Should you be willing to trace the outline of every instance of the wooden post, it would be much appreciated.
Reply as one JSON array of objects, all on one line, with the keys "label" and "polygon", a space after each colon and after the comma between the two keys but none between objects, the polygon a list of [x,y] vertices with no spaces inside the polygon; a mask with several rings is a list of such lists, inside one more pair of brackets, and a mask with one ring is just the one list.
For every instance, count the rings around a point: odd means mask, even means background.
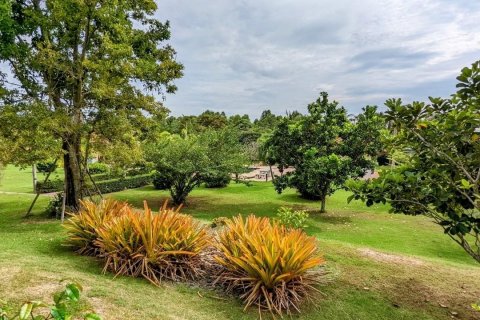
[{"label": "wooden post", "polygon": [[37,180],[37,172],[36,163],[33,163],[32,166],[32,171],[33,187],[33,192],[36,192]]},{"label": "wooden post", "polygon": [[64,190],[62,197],[62,204],[61,219],[61,223],[65,222],[64,221],[65,216],[66,200],[66,195],[65,197],[66,191],[66,185],[65,183]]}]

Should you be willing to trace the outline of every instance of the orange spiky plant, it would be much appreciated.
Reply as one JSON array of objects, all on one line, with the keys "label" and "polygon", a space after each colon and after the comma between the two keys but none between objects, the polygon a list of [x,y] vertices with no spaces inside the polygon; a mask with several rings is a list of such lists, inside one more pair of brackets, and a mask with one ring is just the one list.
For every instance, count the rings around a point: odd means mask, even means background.
[{"label": "orange spiky plant", "polygon": [[228,221],[225,229],[220,234],[216,247],[220,253],[214,258],[223,267],[214,283],[219,284],[229,292],[237,294],[245,304],[245,308],[256,306],[261,310],[267,310],[273,314],[291,313],[291,311],[299,311],[301,302],[312,297],[314,292],[318,290],[314,287],[321,281],[323,272],[315,269],[324,263],[323,258],[319,255],[316,240],[300,230],[288,229],[272,222],[267,218],[258,218],[252,215],[245,219],[239,216]]},{"label": "orange spiky plant", "polygon": [[201,253],[210,243],[210,237],[205,228],[200,226],[192,217],[179,213],[179,209],[175,210],[167,208],[166,202],[157,214],[153,214],[145,201],[144,204],[144,212],[136,212],[127,209],[126,214],[114,219],[105,227],[99,230],[99,237],[96,243],[100,248],[106,260],[104,272],[108,270],[113,272],[117,275],[126,275],[145,278],[157,286],[164,279],[175,280],[190,280],[199,277],[203,272],[202,268]]},{"label": "orange spiky plant", "polygon": [[96,244],[94,243],[98,236],[98,230],[111,220],[116,217],[123,215],[129,208],[128,204],[111,199],[106,199],[97,204],[91,201],[80,201],[81,206],[79,212],[71,215],[64,225],[67,231],[68,236],[66,245],[72,247],[79,253],[83,255],[95,256],[99,254],[99,250]]}]

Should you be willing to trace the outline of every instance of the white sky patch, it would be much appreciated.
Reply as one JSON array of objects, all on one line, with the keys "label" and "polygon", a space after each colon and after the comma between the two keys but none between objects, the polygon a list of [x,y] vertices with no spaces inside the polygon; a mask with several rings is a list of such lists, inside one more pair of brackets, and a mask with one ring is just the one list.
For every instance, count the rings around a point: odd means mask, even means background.
[{"label": "white sky patch", "polygon": [[276,113],[283,114],[287,109],[304,111],[307,104],[316,99],[320,91],[325,90],[353,113],[359,112],[362,107],[368,104],[382,105],[388,97],[401,97],[408,101],[419,99],[424,100],[429,96],[448,96],[455,91],[455,77],[461,68],[480,58],[480,2],[467,0],[364,0],[360,1],[342,0],[230,0],[161,0],[158,17],[172,21],[172,43],[178,52],[178,60],[185,64],[185,76],[177,82],[179,89],[177,94],[167,97],[166,104],[174,114],[198,114],[206,109],[223,110],[228,114],[243,113],[256,117],[267,107]]}]

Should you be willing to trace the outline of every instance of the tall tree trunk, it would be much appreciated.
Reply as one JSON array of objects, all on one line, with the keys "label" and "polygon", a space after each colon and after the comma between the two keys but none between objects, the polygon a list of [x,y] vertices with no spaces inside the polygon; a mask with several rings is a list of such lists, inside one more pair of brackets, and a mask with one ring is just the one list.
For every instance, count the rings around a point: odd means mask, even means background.
[{"label": "tall tree trunk", "polygon": [[63,140],[62,146],[64,153],[64,168],[65,190],[65,205],[71,209],[75,210],[79,208],[79,201],[82,197],[82,192],[83,182],[81,168],[80,140],[74,136],[71,136]]},{"label": "tall tree trunk", "polygon": [[326,211],[326,196],[323,196],[321,199],[321,206],[320,213],[325,213]]}]

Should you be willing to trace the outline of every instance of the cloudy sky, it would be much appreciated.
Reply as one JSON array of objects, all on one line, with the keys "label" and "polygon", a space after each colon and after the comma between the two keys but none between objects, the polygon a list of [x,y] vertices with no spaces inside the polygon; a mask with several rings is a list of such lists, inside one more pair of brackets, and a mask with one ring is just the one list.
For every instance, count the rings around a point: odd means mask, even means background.
[{"label": "cloudy sky", "polygon": [[368,104],[382,105],[387,98],[400,97],[407,101],[422,100],[429,96],[447,96],[455,91],[455,78],[461,68],[470,64],[480,58],[480,0],[277,0],[159,0],[158,18],[170,20],[172,29],[171,43],[178,52],[178,60],[185,65],[185,76],[176,82],[179,88],[177,94],[167,96],[165,103],[175,115],[200,113],[206,109],[224,111],[228,114],[241,113],[256,117],[267,107],[279,115],[288,110],[306,110],[306,105],[317,97],[320,91],[327,91],[353,114]]}]

